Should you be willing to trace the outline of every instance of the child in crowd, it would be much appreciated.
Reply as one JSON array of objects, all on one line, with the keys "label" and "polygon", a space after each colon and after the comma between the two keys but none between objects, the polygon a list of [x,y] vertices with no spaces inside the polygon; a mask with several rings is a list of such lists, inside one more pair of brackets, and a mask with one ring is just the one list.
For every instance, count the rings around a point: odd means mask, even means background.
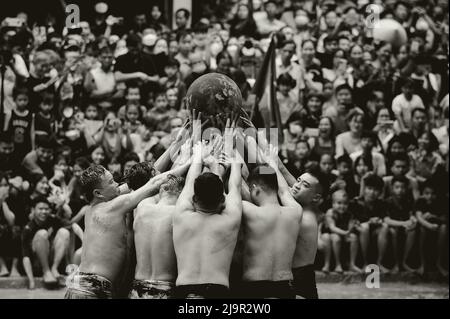
[{"label": "child in crowd", "polygon": [[51,136],[55,134],[57,129],[56,125],[56,121],[54,116],[52,113],[54,105],[54,94],[49,92],[44,92],[41,96],[40,102],[38,108],[39,109],[34,118],[34,127],[36,135],[46,135]]},{"label": "child in crowd", "polygon": [[[384,220],[389,227],[389,232],[391,239],[395,263],[391,272],[396,273],[400,270],[412,271],[414,270],[407,265],[407,260],[413,247],[416,235],[416,225],[417,221],[413,213],[413,202],[406,196],[407,194],[408,180],[403,176],[396,176],[391,180],[392,188],[392,196],[387,199],[387,215]],[[399,246],[399,242],[403,242],[403,253],[400,253]]]},{"label": "child in crowd", "polygon": [[25,87],[15,87],[13,91],[13,96],[16,108],[11,111],[6,128],[10,132],[13,137],[14,143],[14,149],[18,158],[22,158],[34,148],[35,137],[34,116],[29,107],[29,90]]},{"label": "child in crowd", "polygon": [[125,105],[121,106],[117,112],[117,116],[120,120],[125,121],[126,119],[127,108],[131,105],[133,105],[139,108],[140,110],[140,114],[146,114],[147,110],[147,108],[143,105],[141,105],[141,93],[140,88],[137,84],[133,82],[129,82],[126,89],[126,93],[125,98],[126,102]]},{"label": "child in crowd", "polygon": [[[448,251],[448,245],[445,250],[445,246],[448,241],[448,201],[442,200],[437,197],[436,191],[436,187],[432,182],[428,182],[423,185],[422,196],[417,201],[415,205],[415,213],[420,229],[420,265],[418,272],[423,275],[426,268],[426,256],[429,251],[429,247],[433,247],[437,248],[436,268],[442,276],[446,277],[448,276],[448,272],[443,265],[445,251]],[[427,239],[432,239],[434,243],[438,243],[431,246],[427,246]]]},{"label": "child in crowd", "polygon": [[[342,273],[343,271],[341,250],[343,242],[350,242],[350,256],[349,271],[359,273],[362,271],[355,264],[359,246],[357,234],[355,230],[355,221],[349,209],[349,200],[348,196],[344,190],[337,190],[332,195],[332,207],[327,211],[326,215],[325,224],[322,228],[322,239],[324,243],[331,245],[334,256],[335,264],[335,272]],[[328,272],[330,268],[331,253],[325,256],[325,264],[321,271]],[[326,251],[330,251],[328,248]]]},{"label": "child in crowd", "polygon": [[[169,102],[169,106],[176,108],[180,106],[173,105],[175,106],[170,105],[171,103],[168,90],[171,89],[176,89],[177,93],[177,100],[180,101],[183,99],[186,94],[187,89],[185,83],[181,81],[179,72],[180,64],[176,59],[170,57],[166,65],[165,66],[164,70],[167,76],[167,82],[165,83],[165,87],[166,93],[168,97]],[[170,91],[171,93],[175,91]]]},{"label": "child in crowd", "polygon": [[376,238],[378,254],[377,263],[382,271],[387,271],[381,262],[387,248],[388,240],[388,226],[382,222],[386,214],[386,205],[379,197],[383,188],[383,182],[381,178],[373,173],[365,175],[362,192],[362,196],[355,198],[350,202],[349,209],[354,215],[357,222],[356,230],[358,231],[359,243],[361,249],[363,261],[363,270],[370,263],[368,259],[369,255],[369,248],[370,240],[373,236]]},{"label": "child in crowd", "polygon": [[379,176],[382,177],[386,175],[386,168],[384,156],[376,150],[375,146],[378,144],[378,139],[375,133],[370,131],[363,131],[361,138],[361,150],[353,152],[350,156],[354,162],[359,156],[363,156],[369,159],[371,158],[372,162],[373,170],[370,170],[374,172]]},{"label": "child in crowd", "polygon": [[99,114],[98,107],[94,104],[90,104],[86,107],[83,118],[80,117],[80,121],[82,124],[84,136],[86,140],[87,146],[88,148],[95,145],[96,141],[93,138],[94,135],[99,132],[102,127],[103,123],[99,118]]},{"label": "child in crowd", "polygon": [[168,100],[165,92],[161,91],[156,94],[155,104],[153,108],[147,112],[146,116],[151,119],[156,123],[156,131],[158,131],[153,133],[159,137],[165,136],[170,130],[170,118],[176,116],[176,112],[174,109],[170,109],[168,104]]},{"label": "child in crowd", "polygon": [[385,176],[383,177],[384,185],[384,198],[392,197],[392,178],[402,176],[407,178],[408,180],[407,194],[405,195],[411,200],[417,200],[420,195],[419,186],[417,180],[413,177],[407,175],[409,168],[409,157],[404,152],[392,157],[390,171],[391,175]]},{"label": "child in crowd", "polygon": [[411,116],[412,110],[418,107],[425,108],[422,99],[418,95],[414,94],[413,85],[414,87],[414,81],[411,79],[405,79],[402,88],[402,93],[394,98],[392,102],[392,109],[396,117],[396,121],[394,127],[397,133],[404,132],[408,131],[411,127]]}]

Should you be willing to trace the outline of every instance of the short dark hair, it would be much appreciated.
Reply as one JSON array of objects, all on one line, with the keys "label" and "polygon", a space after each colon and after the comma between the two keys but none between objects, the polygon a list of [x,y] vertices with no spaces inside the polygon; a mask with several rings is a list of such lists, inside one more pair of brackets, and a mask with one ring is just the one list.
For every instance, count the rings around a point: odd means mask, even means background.
[{"label": "short dark hair", "polygon": [[350,91],[351,94],[353,94],[353,90],[352,89],[349,85],[345,83],[340,85],[335,88],[335,94],[336,94],[340,91],[345,89],[349,91]]},{"label": "short dark hair", "polygon": [[399,153],[401,154],[396,154],[392,156],[391,163],[392,166],[395,162],[396,161],[403,161],[407,163],[409,166],[409,158],[407,154],[405,153]]},{"label": "short dark hair", "polygon": [[37,197],[31,201],[32,207],[34,208],[40,203],[44,203],[51,207],[51,205],[47,198],[44,196],[39,196]]},{"label": "short dark hair", "polygon": [[57,142],[53,136],[50,136],[44,135],[42,136],[38,136],[36,139],[36,143],[37,147],[45,148],[46,149],[50,149],[54,150],[58,145]]},{"label": "short dark hair", "polygon": [[175,12],[175,16],[176,15],[180,12],[183,12],[187,20],[188,19],[190,18],[190,11],[185,8],[181,8],[179,9]]},{"label": "short dark hair", "polygon": [[126,42],[126,46],[129,47],[135,48],[138,47],[141,41],[140,37],[137,35],[133,34],[129,34],[127,37]]},{"label": "short dark hair", "polygon": [[350,166],[352,166],[352,160],[348,154],[346,153],[340,156],[336,159],[336,164],[338,165],[342,163],[346,163]]},{"label": "short dark hair", "polygon": [[85,170],[80,177],[80,181],[82,189],[88,201],[92,201],[93,197],[93,193],[94,189],[98,186],[107,170],[101,165],[92,165]]},{"label": "short dark hair", "polygon": [[365,130],[362,132],[361,139],[366,138],[371,140],[374,146],[377,145],[378,139],[377,135],[373,131]]},{"label": "short dark hair", "polygon": [[224,185],[222,181],[216,174],[209,172],[205,172],[197,177],[194,182],[194,194],[195,200],[208,207],[216,207],[220,202],[224,200]]},{"label": "short dark hair", "polygon": [[140,161],[140,159],[137,153],[133,152],[129,152],[125,154],[120,164],[123,165],[127,162],[133,161],[139,163]]},{"label": "short dark hair", "polygon": [[285,46],[290,44],[294,46],[295,49],[296,47],[296,43],[292,40],[283,40],[280,45],[279,47],[281,48],[285,47]]},{"label": "short dark hair", "polygon": [[325,44],[335,41],[337,41],[337,38],[334,36],[329,35],[327,36],[323,39],[323,43]]},{"label": "short dark hair", "polygon": [[318,180],[318,183],[315,188],[318,195],[319,194],[322,198],[326,198],[328,196],[329,188],[329,184],[325,179],[325,178],[321,172],[319,163],[316,161],[309,161],[305,166],[305,173],[309,174]]},{"label": "short dark hair", "polygon": [[136,164],[131,167],[124,178],[126,182],[130,189],[134,190],[138,189],[144,185],[152,178],[156,175],[156,171],[153,166],[150,162],[142,162]]},{"label": "short dark hair", "polygon": [[167,182],[161,185],[161,190],[166,193],[173,194],[180,194],[183,189],[185,181],[186,180],[182,177],[177,176],[173,175],[169,175],[168,178]]},{"label": "short dark hair", "polygon": [[276,80],[278,86],[281,85],[285,85],[294,88],[296,85],[296,80],[292,78],[292,76],[288,73],[284,73],[279,76],[278,75],[277,82]]},{"label": "short dark hair", "polygon": [[75,165],[77,165],[84,170],[88,168],[90,165],[90,163],[86,157],[79,157],[75,159],[74,164]]},{"label": "short dark hair", "polygon": [[406,186],[410,185],[409,184],[409,180],[404,176],[394,176],[391,181],[391,185],[395,185],[393,184],[397,182],[403,183]]},{"label": "short dark hair", "polygon": [[18,96],[19,95],[24,95],[29,96],[30,91],[29,90],[27,87],[23,86],[15,86],[13,90],[13,97],[15,100]]},{"label": "short dark hair", "polygon": [[384,185],[384,183],[381,177],[380,177],[374,173],[372,173],[370,174],[364,178],[364,186],[367,187],[372,187],[380,191],[383,189]]},{"label": "short dark hair", "polygon": [[[271,190],[276,192],[278,189],[278,184],[276,172],[275,173],[274,169],[267,165],[260,165],[251,170],[247,180],[249,184],[254,183],[266,190]],[[265,171],[264,173],[260,173],[263,168]]]},{"label": "short dark hair", "polygon": [[180,66],[180,64],[178,60],[172,57],[169,57],[165,66],[168,67],[176,67],[178,69]]}]

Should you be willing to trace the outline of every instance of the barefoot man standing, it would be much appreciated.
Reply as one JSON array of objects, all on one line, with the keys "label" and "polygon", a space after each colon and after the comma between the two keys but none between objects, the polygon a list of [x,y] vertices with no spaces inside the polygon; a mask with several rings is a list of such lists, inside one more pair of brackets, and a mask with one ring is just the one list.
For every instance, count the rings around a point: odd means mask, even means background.
[{"label": "barefoot man standing", "polygon": [[66,292],[65,299],[91,299],[110,298],[114,297],[114,286],[124,265],[127,252],[127,236],[126,215],[132,212],[139,202],[145,198],[154,195],[162,184],[166,182],[169,174],[177,175],[188,168],[189,162],[175,171],[170,171],[156,176],[149,181],[145,185],[133,192],[123,195],[119,195],[119,186],[114,180],[112,174],[100,165],[91,166],[83,172],[80,181],[90,203],[85,216],[85,227],[81,263],[78,271],[72,279]]},{"label": "barefoot man standing", "polygon": [[240,225],[242,212],[241,185],[241,163],[235,162],[231,164],[231,171],[228,186],[228,194],[224,196],[224,187],[222,181],[216,174],[208,172],[201,174],[203,165],[202,163],[201,144],[197,143],[194,147],[193,162],[187,176],[185,186],[177,202],[173,223],[173,237],[178,269],[178,276],[176,282],[176,297],[189,299],[224,298],[229,294],[229,279],[230,267]]}]

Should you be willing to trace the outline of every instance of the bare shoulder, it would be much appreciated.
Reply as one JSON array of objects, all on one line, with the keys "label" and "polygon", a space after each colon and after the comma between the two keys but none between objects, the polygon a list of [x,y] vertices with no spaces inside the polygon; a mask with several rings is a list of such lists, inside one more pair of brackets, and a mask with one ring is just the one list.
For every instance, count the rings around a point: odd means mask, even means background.
[{"label": "bare shoulder", "polygon": [[281,206],[281,209],[284,214],[288,216],[289,216],[290,219],[295,220],[300,220],[302,217],[302,208],[301,206],[295,207],[291,207]]},{"label": "bare shoulder", "polygon": [[304,209],[301,223],[301,227],[307,229],[317,228],[317,218],[314,212],[310,210],[305,210]]}]

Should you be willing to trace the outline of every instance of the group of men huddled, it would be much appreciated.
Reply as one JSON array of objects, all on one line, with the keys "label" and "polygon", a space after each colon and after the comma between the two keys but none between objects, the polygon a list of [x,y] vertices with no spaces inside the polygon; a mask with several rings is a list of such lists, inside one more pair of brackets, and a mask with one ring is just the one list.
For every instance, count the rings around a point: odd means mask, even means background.
[{"label": "group of men huddled", "polygon": [[[228,119],[223,135],[213,134],[202,140],[195,133],[187,139],[182,137],[190,124],[185,125],[171,146],[153,165],[144,162],[134,165],[126,176],[127,187],[119,186],[110,172],[100,165],[91,166],[82,173],[81,182],[90,204],[85,216],[85,229],[80,267],[70,281],[65,297],[70,299],[115,298],[161,299],[172,298],[318,298],[313,265],[317,249],[318,228],[315,213],[323,191],[318,175],[312,170],[296,179],[287,171],[278,157],[278,151],[259,133],[257,144],[254,136],[248,136],[235,128],[235,120]],[[248,157],[256,159],[256,164],[247,166],[238,150],[239,143],[245,146]]]}]

